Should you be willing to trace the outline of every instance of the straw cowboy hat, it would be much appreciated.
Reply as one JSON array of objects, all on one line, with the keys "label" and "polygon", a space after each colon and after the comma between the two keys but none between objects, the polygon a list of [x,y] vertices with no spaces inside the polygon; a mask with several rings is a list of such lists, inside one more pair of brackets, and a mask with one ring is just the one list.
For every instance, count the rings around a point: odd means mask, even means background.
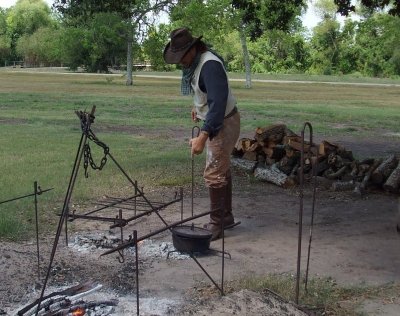
[{"label": "straw cowboy hat", "polygon": [[178,64],[187,52],[198,42],[199,42],[202,36],[197,38],[192,36],[188,29],[184,28],[179,28],[172,31],[170,36],[171,40],[166,46],[163,54],[165,62],[171,64]]}]

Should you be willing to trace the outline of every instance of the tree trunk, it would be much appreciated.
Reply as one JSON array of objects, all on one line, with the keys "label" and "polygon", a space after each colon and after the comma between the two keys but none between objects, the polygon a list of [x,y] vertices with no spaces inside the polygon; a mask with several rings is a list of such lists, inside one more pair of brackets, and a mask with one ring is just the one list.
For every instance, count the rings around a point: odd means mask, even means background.
[{"label": "tree trunk", "polygon": [[239,35],[241,43],[243,54],[245,68],[246,80],[245,87],[247,88],[251,88],[251,70],[249,56],[246,40],[246,35],[244,31],[243,27],[239,29]]},{"label": "tree trunk", "polygon": [[126,85],[129,86],[133,85],[132,66],[132,53],[133,33],[133,26],[129,26],[128,29],[127,48],[127,68],[126,81]]}]

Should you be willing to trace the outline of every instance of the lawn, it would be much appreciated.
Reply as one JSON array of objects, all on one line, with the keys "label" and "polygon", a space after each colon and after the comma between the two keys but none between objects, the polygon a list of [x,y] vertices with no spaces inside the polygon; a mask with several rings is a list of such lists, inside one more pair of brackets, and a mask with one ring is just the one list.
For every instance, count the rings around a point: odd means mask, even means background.
[{"label": "lawn", "polygon": [[[96,105],[95,121],[92,127],[98,138],[109,146],[112,154],[129,175],[146,188],[169,186],[168,187],[190,186],[190,159],[188,142],[193,124],[190,119],[191,98],[180,96],[179,77],[134,76],[134,86],[126,86],[124,75],[43,73],[37,72],[0,70],[0,129],[1,159],[0,202],[33,192],[33,184],[36,180],[43,189],[55,188],[40,197],[40,206],[45,212],[44,220],[50,220],[61,208],[81,136],[80,123],[75,111],[89,110]],[[400,132],[400,87],[398,82],[365,81],[355,85],[356,79],[342,79],[353,84],[329,84],[327,78],[314,78],[310,83],[308,77],[303,77],[308,82],[301,82],[301,76],[275,78],[289,82],[259,81],[266,78],[258,77],[251,89],[246,89],[242,81],[235,80],[230,83],[237,98],[242,120],[241,135],[251,137],[256,127],[279,123],[284,123],[295,132],[300,132],[305,121],[311,122],[315,133],[321,138],[331,136],[339,138],[343,136],[366,137]],[[82,171],[77,180],[77,188],[74,192],[74,201],[87,201],[106,193],[126,194],[130,187],[113,164],[109,162],[102,172],[89,170],[89,178],[85,178]],[[32,198],[10,203],[0,204],[0,236],[12,239],[18,239],[31,233],[34,223]],[[196,162],[196,182],[201,184],[202,156]],[[102,158],[102,150],[93,144],[92,149],[96,163]]]}]

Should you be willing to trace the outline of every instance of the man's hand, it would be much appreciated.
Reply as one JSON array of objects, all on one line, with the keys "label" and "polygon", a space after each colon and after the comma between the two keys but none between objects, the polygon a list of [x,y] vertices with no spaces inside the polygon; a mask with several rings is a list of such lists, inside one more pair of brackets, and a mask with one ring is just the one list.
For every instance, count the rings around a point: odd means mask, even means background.
[{"label": "man's hand", "polygon": [[192,138],[189,142],[190,147],[191,145],[191,154],[193,155],[197,155],[202,153],[205,147],[206,142],[208,138],[208,134],[206,132],[202,131],[199,135],[198,137]]},{"label": "man's hand", "polygon": [[201,121],[197,118],[197,113],[195,109],[193,108],[191,112],[192,120],[192,121],[197,122]]}]

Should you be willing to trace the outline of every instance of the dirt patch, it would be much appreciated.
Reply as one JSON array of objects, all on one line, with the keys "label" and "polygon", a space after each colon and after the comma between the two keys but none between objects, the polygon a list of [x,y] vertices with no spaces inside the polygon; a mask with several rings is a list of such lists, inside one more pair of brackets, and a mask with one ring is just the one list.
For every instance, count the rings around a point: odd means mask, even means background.
[{"label": "dirt patch", "polygon": [[27,119],[9,118],[4,118],[0,117],[0,124],[17,125],[27,124],[28,122],[28,120]]},{"label": "dirt patch", "polygon": [[[318,187],[315,208],[316,213],[314,225],[310,265],[310,277],[330,276],[342,285],[377,285],[400,281],[400,254],[399,250],[400,236],[396,230],[395,218],[400,208],[400,196],[378,192],[369,192],[364,196],[356,196],[349,192],[334,192]],[[224,275],[225,281],[245,276],[254,276],[272,273],[296,273],[298,234],[299,188],[285,189],[266,183],[255,182],[240,171],[234,171],[234,211],[236,220],[241,221],[240,225],[226,232],[225,249],[232,257],[225,260]],[[200,285],[212,285],[210,280],[191,258],[167,258],[163,255],[141,253],[139,263],[140,306],[142,315],[250,315],[269,315],[262,312],[262,308],[271,307],[273,298],[248,291],[230,294],[225,297],[215,295],[204,300],[187,299],[188,291]],[[84,250],[76,246],[76,238],[90,234],[100,234],[118,236],[119,230],[110,232],[107,224],[82,222],[70,225],[71,230],[69,246],[65,246],[65,240],[61,237],[49,278],[49,288],[68,286],[91,279],[103,285],[101,293],[109,298],[117,298],[120,302],[116,315],[132,315],[136,309],[135,301],[136,289],[133,251],[126,251],[124,263],[120,263],[114,255],[100,256],[105,250],[95,247]],[[54,236],[47,236],[40,241],[40,279],[37,274],[36,244],[32,241],[19,243],[2,242],[0,265],[3,280],[0,284],[0,313],[9,314],[38,297],[43,279],[48,267],[49,254],[53,244]],[[312,201],[312,189],[306,185],[304,197],[304,217],[301,270],[305,272]],[[383,309],[386,315],[398,315],[400,308],[398,300],[386,300],[385,302],[367,301],[361,309],[367,315],[378,315]],[[217,283],[221,281],[221,255],[208,254],[197,257],[199,261]],[[150,216],[136,224],[126,228],[127,235],[135,229],[142,235],[164,225],[156,216]],[[209,203],[206,190],[202,188],[194,198],[194,213],[207,212]],[[169,246],[172,240],[170,233],[165,231],[151,240],[156,245]],[[167,220],[179,217],[179,210],[177,205],[163,214]],[[185,194],[184,207],[187,217],[190,211],[190,194]],[[222,241],[214,241],[210,247],[222,250]],[[194,222],[201,226],[208,219],[202,218]],[[290,315],[281,311],[270,315]],[[360,149],[368,148],[360,145]]]},{"label": "dirt patch", "polygon": [[123,133],[130,134],[138,136],[149,136],[159,138],[161,137],[169,139],[177,139],[182,140],[188,137],[181,136],[186,134],[186,130],[180,127],[174,128],[163,129],[162,136],[160,136],[160,130],[158,129],[152,130],[140,128],[134,126],[126,125],[127,126],[119,125],[112,125],[104,124],[101,126],[96,128],[96,133],[113,132]]}]

